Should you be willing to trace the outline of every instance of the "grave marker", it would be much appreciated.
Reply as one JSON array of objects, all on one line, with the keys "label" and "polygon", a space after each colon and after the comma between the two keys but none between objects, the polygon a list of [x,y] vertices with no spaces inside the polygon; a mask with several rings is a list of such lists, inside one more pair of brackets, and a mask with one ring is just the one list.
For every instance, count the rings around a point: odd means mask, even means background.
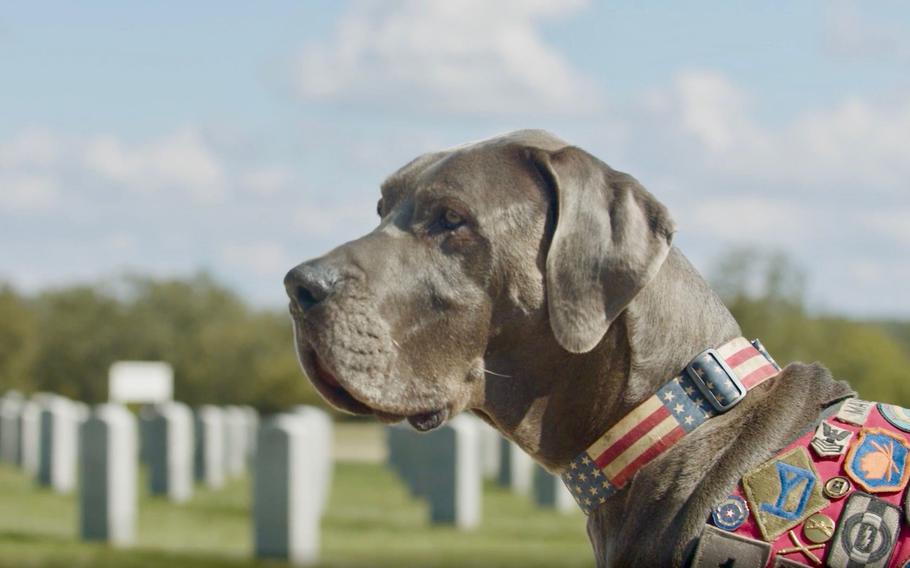
[{"label": "grave marker", "polygon": [[193,487],[193,448],[194,442],[192,413],[185,404],[177,402],[167,402],[156,406],[149,424],[148,439],[149,480],[150,490],[153,495],[163,495],[173,502],[180,503],[187,501],[192,495]]}]

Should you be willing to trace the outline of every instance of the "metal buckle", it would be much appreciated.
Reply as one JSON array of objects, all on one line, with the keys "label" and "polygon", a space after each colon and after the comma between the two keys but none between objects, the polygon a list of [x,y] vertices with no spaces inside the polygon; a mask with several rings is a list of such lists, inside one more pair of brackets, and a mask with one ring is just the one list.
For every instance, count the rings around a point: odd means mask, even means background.
[{"label": "metal buckle", "polygon": [[700,354],[687,365],[686,372],[701,393],[717,413],[725,413],[736,405],[745,397],[747,390],[722,357],[713,349],[708,349]]}]

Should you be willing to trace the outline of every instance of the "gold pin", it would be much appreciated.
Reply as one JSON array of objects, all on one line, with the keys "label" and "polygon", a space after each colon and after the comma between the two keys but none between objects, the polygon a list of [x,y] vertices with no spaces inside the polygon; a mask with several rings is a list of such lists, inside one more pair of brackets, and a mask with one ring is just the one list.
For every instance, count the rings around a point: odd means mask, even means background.
[{"label": "gold pin", "polygon": [[811,551],[817,549],[824,548],[825,544],[804,545],[800,540],[792,529],[788,531],[789,537],[795,546],[792,548],[781,549],[778,553],[779,555],[792,554],[790,553],[800,552],[807,556],[814,564],[821,565],[822,561]]},{"label": "gold pin", "polygon": [[811,542],[817,544],[822,544],[828,542],[833,536],[835,529],[835,523],[832,518],[820,513],[818,513],[809,517],[805,522],[803,529],[804,536]]},{"label": "gold pin", "polygon": [[831,499],[838,499],[842,498],[848,494],[852,488],[852,483],[845,477],[837,476],[828,480],[825,484],[823,492],[825,496]]}]

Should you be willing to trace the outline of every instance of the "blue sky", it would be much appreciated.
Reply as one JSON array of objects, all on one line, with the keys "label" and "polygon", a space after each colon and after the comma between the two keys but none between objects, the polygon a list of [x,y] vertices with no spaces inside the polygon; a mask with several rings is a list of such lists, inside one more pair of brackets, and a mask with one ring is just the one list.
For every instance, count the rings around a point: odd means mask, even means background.
[{"label": "blue sky", "polygon": [[383,177],[420,152],[525,127],[545,127],[633,175],[670,206],[680,228],[676,243],[706,272],[721,252],[739,244],[785,251],[809,273],[809,298],[816,309],[862,315],[910,317],[910,88],[910,10],[904,2],[711,3],[520,0],[397,0],[382,2],[58,2],[6,3],[0,18],[0,277],[27,291],[79,281],[103,279],[127,270],[171,276],[206,268],[258,305],[283,305],[281,278],[288,267],[372,228],[378,187]]}]

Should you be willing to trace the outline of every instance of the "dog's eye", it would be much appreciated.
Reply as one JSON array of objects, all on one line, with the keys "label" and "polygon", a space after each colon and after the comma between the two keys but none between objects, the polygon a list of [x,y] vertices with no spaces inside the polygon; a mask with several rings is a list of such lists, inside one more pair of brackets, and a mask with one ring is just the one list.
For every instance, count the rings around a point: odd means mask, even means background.
[{"label": "dog's eye", "polygon": [[446,209],[443,213],[440,221],[442,226],[447,230],[453,230],[464,224],[465,221],[462,215],[451,209]]},{"label": "dog's eye", "polygon": [[377,208],[376,210],[379,217],[382,218],[383,216],[382,209],[383,211],[383,200],[380,198],[377,203]]}]

